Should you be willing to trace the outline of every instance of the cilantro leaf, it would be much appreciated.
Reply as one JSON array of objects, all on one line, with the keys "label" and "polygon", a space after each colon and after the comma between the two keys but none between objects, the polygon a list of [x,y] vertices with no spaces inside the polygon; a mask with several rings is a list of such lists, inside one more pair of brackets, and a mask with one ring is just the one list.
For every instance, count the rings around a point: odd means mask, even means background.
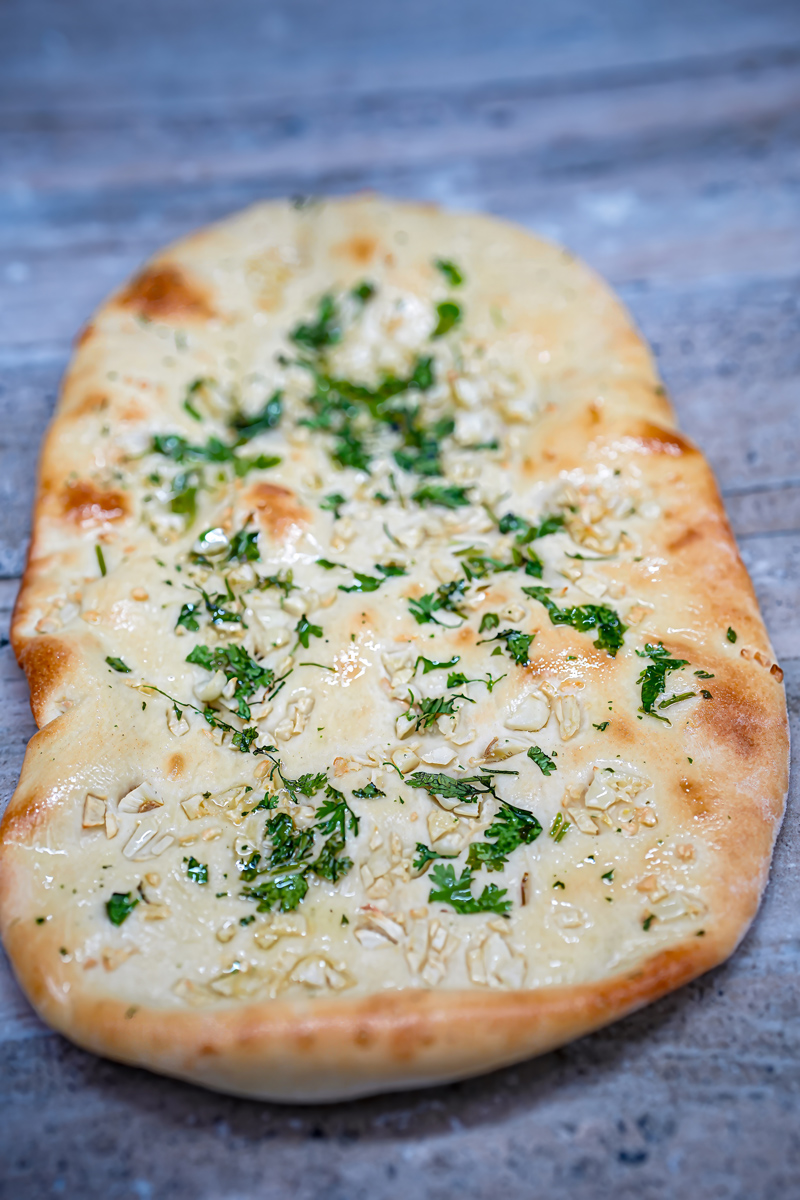
[{"label": "cilantro leaf", "polygon": [[186,658],[187,662],[200,666],[208,670],[223,670],[227,680],[236,679],[236,687],[232,696],[238,700],[238,715],[245,720],[250,720],[251,716],[250,708],[246,702],[260,687],[271,688],[275,680],[275,674],[272,668],[262,666],[249,656],[242,646],[231,644],[213,649],[203,645],[196,646]]},{"label": "cilantro leaf", "polygon": [[105,660],[110,667],[117,672],[122,673],[131,673],[131,668],[126,665],[120,658],[113,656],[107,656]]},{"label": "cilantro leaf", "polygon": [[526,634],[519,630],[509,628],[499,632],[487,641],[504,640],[509,654],[517,665],[527,665],[529,658],[529,651],[536,634]]},{"label": "cilantro leaf", "polygon": [[550,588],[535,586],[521,589],[525,594],[538,601],[547,609],[552,625],[569,625],[581,632],[596,628],[599,637],[593,643],[597,649],[606,649],[610,656],[614,657],[623,644],[623,637],[627,628],[621,621],[615,610],[606,605],[589,604],[560,609],[550,597]]},{"label": "cilantro leaf", "polygon": [[193,856],[188,858],[184,858],[183,862],[187,864],[186,871],[188,878],[197,884],[203,885],[208,883],[209,879],[209,870],[207,865],[199,862]]},{"label": "cilantro leaf", "polygon": [[257,912],[271,912],[276,905],[282,913],[296,909],[308,891],[308,883],[304,871],[281,873],[255,887],[246,887],[241,894],[243,898],[257,900]]},{"label": "cilantro leaf", "polygon": [[379,789],[374,783],[370,782],[361,788],[354,789],[352,793],[354,797],[369,799],[386,795],[386,793]]},{"label": "cilantro leaf", "polygon": [[459,286],[464,282],[463,274],[457,266],[452,260],[436,259],[434,264],[444,277],[450,286],[454,287]]},{"label": "cilantro leaf", "polygon": [[281,780],[294,802],[297,803],[297,793],[310,798],[327,785],[327,776],[324,771],[317,773],[305,773],[295,780],[290,779],[281,773]]},{"label": "cilantro leaf", "polygon": [[489,773],[456,779],[443,773],[415,772],[407,777],[407,783],[413,788],[422,788],[432,796],[439,796],[444,799],[455,799],[461,803],[472,804],[476,803],[481,795],[488,793],[497,796]]},{"label": "cilantro leaf", "polygon": [[467,494],[469,487],[454,485],[440,485],[426,484],[415,491],[412,496],[413,501],[422,506],[435,505],[451,509],[463,506],[468,506],[471,502]]},{"label": "cilantro leaf", "polygon": [[322,627],[310,623],[304,613],[298,622],[295,628],[298,638],[298,644],[302,645],[305,650],[309,648],[310,637],[323,638],[323,631]]},{"label": "cilantro leaf", "polygon": [[421,731],[429,728],[442,716],[455,716],[459,710],[454,708],[454,703],[457,698],[472,702],[468,697],[461,695],[449,697],[421,698],[413,701],[404,715],[410,718],[416,716],[415,730]]},{"label": "cilantro leaf", "polygon": [[258,545],[259,531],[248,531],[243,528],[232,535],[229,549],[226,555],[226,561],[231,562],[236,561],[242,563],[260,560],[260,551]]},{"label": "cilantro leaf", "polygon": [[421,843],[416,843],[416,855],[412,864],[412,869],[419,873],[423,873],[427,868],[430,863],[439,859],[454,859],[458,857],[458,853],[454,854],[444,854],[434,850]]},{"label": "cilantro leaf", "polygon": [[653,707],[657,699],[666,689],[666,674],[689,665],[688,661],[669,657],[670,653],[661,645],[647,643],[644,650],[636,650],[638,656],[651,658],[651,663],[643,669],[637,681],[641,688],[641,712],[653,715]]},{"label": "cilantro leaf", "polygon": [[240,445],[265,432],[272,430],[279,425],[282,415],[283,408],[282,401],[282,392],[279,390],[274,392],[260,412],[251,418],[240,414],[231,421],[231,425],[238,435],[237,445]]},{"label": "cilantro leaf", "polygon": [[526,810],[518,808],[502,800],[501,807],[493,823],[486,831],[486,838],[491,840],[471,844],[466,865],[472,870],[477,870],[483,866],[489,871],[500,871],[507,861],[508,857],[519,845],[532,843],[542,832],[542,826],[535,816]]},{"label": "cilantro leaf", "polygon": [[453,301],[445,301],[438,304],[436,307],[438,318],[438,322],[431,336],[433,340],[443,336],[447,333],[461,320],[462,312],[460,305]]},{"label": "cilantro leaf", "polygon": [[336,344],[341,338],[341,331],[338,321],[338,314],[335,300],[331,294],[325,294],[320,298],[315,321],[298,324],[289,335],[291,340],[296,344],[316,352]]},{"label": "cilantro leaf", "polygon": [[525,518],[510,512],[502,517],[498,524],[499,531],[505,535],[512,532],[516,534],[515,541],[520,545],[526,545],[532,541],[549,535],[561,529],[564,524],[564,518],[561,514],[546,515],[538,525],[529,521]]},{"label": "cilantro leaf", "polygon": [[479,634],[495,628],[499,628],[499,615],[495,613],[485,613],[481,619],[479,630]]},{"label": "cilantro leaf", "polygon": [[354,570],[352,571],[355,581],[351,586],[339,585],[339,590],[348,593],[370,593],[376,591],[386,579],[373,576]]},{"label": "cilantro leaf", "polygon": [[454,655],[448,660],[433,660],[421,655],[416,658],[415,669],[415,674],[421,662],[423,665],[423,676],[436,669],[447,669],[456,665],[460,660],[460,655]]},{"label": "cilantro leaf", "polygon": [[429,902],[440,902],[448,904],[459,914],[486,912],[505,914],[511,907],[511,901],[504,899],[507,889],[498,889],[494,883],[486,886],[477,898],[472,893],[472,874],[467,866],[458,878],[453,866],[437,863],[430,871],[431,890],[429,894]]},{"label": "cilantro leaf", "polygon": [[527,755],[539,768],[546,777],[558,769],[553,760],[544,753],[539,746],[533,745],[527,750]]},{"label": "cilantro leaf", "polygon": [[139,899],[132,896],[131,892],[123,893],[114,892],[105,905],[108,918],[114,926],[120,926],[128,917],[133,910],[139,903]]},{"label": "cilantro leaf", "polygon": [[176,623],[176,627],[181,626],[192,632],[199,632],[200,626],[195,615],[199,610],[199,604],[192,602],[186,602],[181,608],[179,617]]},{"label": "cilantro leaf", "polygon": [[326,496],[320,504],[320,509],[324,511],[333,511],[335,519],[339,519],[341,514],[340,512],[341,506],[345,504],[348,499],[339,493],[333,493]]}]

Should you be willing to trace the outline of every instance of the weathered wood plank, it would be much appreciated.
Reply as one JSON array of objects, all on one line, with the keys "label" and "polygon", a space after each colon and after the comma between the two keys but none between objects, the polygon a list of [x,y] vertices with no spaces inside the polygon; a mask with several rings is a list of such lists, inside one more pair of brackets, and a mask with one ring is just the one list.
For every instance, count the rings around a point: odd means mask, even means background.
[{"label": "weathered wood plank", "polygon": [[687,0],[645,10],[634,0],[605,0],[601,19],[592,0],[565,0],[559,5],[510,0],[499,11],[488,4],[441,2],[434,6],[415,0],[390,8],[359,0],[331,7],[320,0],[274,0],[266,11],[259,0],[241,0],[227,7],[142,0],[134,7],[111,10],[95,0],[65,6],[56,0],[9,0],[2,9],[6,91],[58,102],[64,97],[137,98],[149,94],[162,105],[199,92],[233,94],[270,86],[298,90],[383,84],[387,78],[412,88],[423,86],[431,77],[450,80],[516,76],[558,78],[568,73],[646,64],[656,72],[661,64],[683,63],[685,73],[694,59],[710,54],[748,55],[757,61],[760,49],[783,49],[797,37],[797,10],[791,0],[766,0],[758,6],[709,0],[700,6]]}]

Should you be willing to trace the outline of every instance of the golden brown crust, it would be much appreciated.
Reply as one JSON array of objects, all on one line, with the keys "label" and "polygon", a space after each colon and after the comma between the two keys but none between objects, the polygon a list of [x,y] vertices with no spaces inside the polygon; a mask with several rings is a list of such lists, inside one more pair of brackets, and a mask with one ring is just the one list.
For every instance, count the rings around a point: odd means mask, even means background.
[{"label": "golden brown crust", "polygon": [[[757,910],[786,796],[788,731],[780,674],[711,472],[699,450],[678,430],[646,348],[606,286],[561,251],[485,218],[444,217],[431,209],[362,198],[330,206],[318,233],[314,218],[269,205],[192,238],[160,256],[98,313],[82,336],[43,453],[32,546],[12,626],[13,647],[27,675],[39,732],[30,743],[20,783],[0,829],[0,931],[21,984],[44,1019],[81,1045],[113,1058],[242,1095],[312,1101],[461,1078],[543,1052],[633,1011],[724,960],[739,942]],[[658,520],[640,522],[640,544],[614,580],[643,603],[627,607],[630,630],[669,645],[670,652],[713,679],[713,703],[700,703],[665,737],[629,703],[643,660],[612,658],[580,630],[536,616],[536,642],[521,688],[566,675],[613,702],[613,749],[658,776],[669,864],[653,836],[651,855],[670,874],[687,838],[707,915],[653,948],[636,941],[629,964],[605,952],[574,981],[497,990],[467,986],[403,987],[331,998],[297,991],[258,1001],[202,996],[204,1007],[190,1008],[151,986],[149,953],[123,933],[109,931],[109,948],[78,950],[79,915],[52,900],[35,859],[44,839],[73,871],[93,871],[105,853],[102,831],[80,829],[85,794],[120,795],[141,781],[145,766],[172,808],[224,770],[255,782],[254,762],[211,743],[194,726],[176,751],[154,697],[128,688],[106,667],[107,653],[147,646],[147,627],[166,605],[122,571],[141,536],[141,496],[114,481],[120,458],[73,432],[94,420],[151,432],[169,427],[160,414],[174,393],[149,345],[113,388],[100,382],[135,331],[132,315],[197,331],[201,345],[215,320],[234,322],[245,300],[233,287],[211,285],[214,256],[245,255],[253,310],[260,316],[289,304],[295,260],[280,254],[281,241],[294,240],[297,261],[343,272],[347,287],[378,268],[412,292],[436,285],[430,254],[416,265],[387,234],[398,213],[433,248],[439,236],[486,277],[469,302],[517,345],[551,348],[528,357],[559,368],[538,367],[539,411],[515,469],[524,485],[553,487],[572,476],[640,478],[661,507]],[[298,538],[319,535],[318,518],[296,483],[245,480],[233,484],[231,504],[218,519],[250,513],[271,542],[294,550]],[[342,638],[358,647],[335,666],[343,727],[350,738],[368,724],[389,683],[357,700],[344,687],[365,674],[364,626],[380,632],[389,615],[381,594],[358,601],[342,623]],[[603,711],[560,751],[560,771],[598,760],[606,747],[593,732]],[[643,866],[625,884],[643,914],[658,892],[648,885]],[[453,632],[451,646],[466,657],[481,652],[475,628]],[[550,291],[516,281],[518,263],[551,275]],[[561,288],[581,298],[565,318],[550,299]],[[130,953],[138,958],[142,981],[115,968]],[[496,608],[508,599],[500,576],[485,593]],[[95,544],[119,572],[100,579]],[[407,578],[402,597],[421,596],[431,585]],[[279,231],[266,247],[258,230],[273,223]],[[82,611],[70,624],[61,618],[73,603]],[[200,355],[194,371],[212,373]],[[503,251],[496,266],[488,246]]]}]

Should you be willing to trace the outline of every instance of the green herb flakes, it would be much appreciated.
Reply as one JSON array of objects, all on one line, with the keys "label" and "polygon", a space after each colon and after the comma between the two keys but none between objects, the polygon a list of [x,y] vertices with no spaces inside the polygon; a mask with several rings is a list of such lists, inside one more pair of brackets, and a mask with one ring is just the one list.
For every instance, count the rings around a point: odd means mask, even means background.
[{"label": "green herb flakes", "polygon": [[209,869],[207,865],[199,862],[193,857],[184,858],[183,861],[186,865],[186,873],[188,878],[195,883],[201,885],[207,884],[209,880]]},{"label": "green herb flakes", "polygon": [[125,893],[114,892],[105,905],[108,918],[114,926],[121,926],[139,903],[139,899],[132,896],[131,892]]},{"label": "green herb flakes", "polygon": [[125,664],[122,659],[114,656],[107,656],[105,660],[108,665],[115,671],[121,673],[131,673],[131,668]]},{"label": "green herb flakes", "polygon": [[476,898],[472,892],[473,875],[467,866],[458,878],[453,866],[437,863],[430,871],[431,890],[429,896],[429,903],[440,902],[450,905],[460,915],[484,912],[490,912],[502,915],[506,914],[511,907],[511,901],[505,899],[507,889],[500,889],[494,884],[488,884]]}]

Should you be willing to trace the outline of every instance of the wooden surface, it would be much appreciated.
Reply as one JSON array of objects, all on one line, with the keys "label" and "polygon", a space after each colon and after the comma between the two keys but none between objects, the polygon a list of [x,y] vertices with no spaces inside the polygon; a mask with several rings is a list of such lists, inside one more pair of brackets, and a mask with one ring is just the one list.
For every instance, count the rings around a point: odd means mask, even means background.
[{"label": "wooden surface", "polygon": [[[529,2],[325,0],[142,0],[126,5],[90,0],[6,0],[0,14],[0,601],[5,627],[24,558],[38,444],[76,331],[106,292],[163,242],[259,197],[371,188],[504,214],[572,247],[615,283],[654,346],[685,429],[704,447],[715,468],[784,669],[797,736],[800,692],[800,7],[796,1],[675,0],[667,6],[629,0]],[[318,1109],[295,1109],[226,1099],[95,1059],[42,1029],[3,969],[0,976],[0,1196],[130,1200],[384,1200],[408,1193],[431,1200],[560,1197],[576,1200],[745,1200],[800,1196],[800,835],[791,805],[763,909],[739,953],[724,967],[635,1017],[546,1058],[459,1086]],[[25,686],[3,635],[0,647],[0,786],[4,800],[13,789],[32,724]]]}]

